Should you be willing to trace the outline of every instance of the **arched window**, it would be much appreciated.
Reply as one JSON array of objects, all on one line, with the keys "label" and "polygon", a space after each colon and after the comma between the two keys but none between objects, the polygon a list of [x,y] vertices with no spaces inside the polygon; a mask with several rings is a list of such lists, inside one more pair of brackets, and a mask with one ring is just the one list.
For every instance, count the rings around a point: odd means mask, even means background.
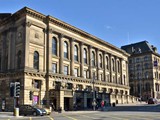
[{"label": "arched window", "polygon": [[64,58],[68,58],[68,45],[66,41],[64,43]]},{"label": "arched window", "polygon": [[52,41],[52,53],[53,55],[57,55],[57,42],[56,38],[53,38]]},{"label": "arched window", "polygon": [[103,55],[99,54],[99,65],[101,69],[102,67],[102,56]]},{"label": "arched window", "polygon": [[109,60],[107,56],[106,59],[106,69],[109,69]]},{"label": "arched window", "polygon": [[87,51],[84,47],[84,55],[83,53],[84,57],[83,55],[84,59],[84,63],[87,64]]},{"label": "arched window", "polygon": [[22,56],[21,51],[18,51],[17,58],[17,69],[20,69],[21,65],[21,58]]},{"label": "arched window", "polygon": [[34,65],[34,69],[37,69],[38,71],[39,67],[39,54],[36,50],[34,53],[34,59],[33,63]]},{"label": "arched window", "polygon": [[92,50],[92,66],[95,66],[95,54]]},{"label": "arched window", "polygon": [[78,61],[78,48],[75,44],[74,49],[74,60],[77,61]]},{"label": "arched window", "polygon": [[115,63],[113,58],[112,61],[112,70],[115,71]]}]

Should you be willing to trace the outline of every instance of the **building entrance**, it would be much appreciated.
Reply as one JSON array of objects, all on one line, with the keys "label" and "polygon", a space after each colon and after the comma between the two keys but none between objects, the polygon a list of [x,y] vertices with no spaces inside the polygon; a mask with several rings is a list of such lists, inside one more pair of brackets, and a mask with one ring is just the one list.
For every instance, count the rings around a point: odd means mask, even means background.
[{"label": "building entrance", "polygon": [[64,97],[64,110],[67,111],[68,111],[72,109],[71,106],[74,106],[70,104],[73,103],[71,101],[72,99],[68,97]]}]

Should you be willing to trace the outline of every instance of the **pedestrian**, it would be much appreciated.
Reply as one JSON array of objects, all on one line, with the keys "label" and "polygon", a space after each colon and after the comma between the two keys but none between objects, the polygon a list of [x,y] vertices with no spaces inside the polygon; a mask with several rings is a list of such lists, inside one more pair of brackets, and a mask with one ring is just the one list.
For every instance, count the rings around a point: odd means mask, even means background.
[{"label": "pedestrian", "polygon": [[103,112],[104,108],[104,101],[102,99],[101,104],[101,109]]}]

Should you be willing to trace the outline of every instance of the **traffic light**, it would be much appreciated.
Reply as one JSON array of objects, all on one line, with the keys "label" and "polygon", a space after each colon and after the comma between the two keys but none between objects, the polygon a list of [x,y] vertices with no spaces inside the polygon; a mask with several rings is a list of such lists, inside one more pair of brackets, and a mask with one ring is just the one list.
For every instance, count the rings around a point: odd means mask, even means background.
[{"label": "traffic light", "polygon": [[20,82],[15,82],[14,95],[14,97],[19,97],[20,95]]},{"label": "traffic light", "polygon": [[29,96],[30,100],[34,99],[33,98],[33,93],[34,92],[30,91]]}]

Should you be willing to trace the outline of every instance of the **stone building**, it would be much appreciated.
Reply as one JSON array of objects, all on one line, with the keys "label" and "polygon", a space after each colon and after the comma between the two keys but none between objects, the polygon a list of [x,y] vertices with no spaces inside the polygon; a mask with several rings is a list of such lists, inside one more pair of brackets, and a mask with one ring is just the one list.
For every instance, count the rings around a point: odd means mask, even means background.
[{"label": "stone building", "polygon": [[16,82],[20,82],[21,88],[20,97],[16,98],[19,104],[46,105],[53,103],[56,109],[62,106],[62,110],[72,110],[75,104],[79,110],[80,109],[91,108],[93,99],[95,97],[97,104],[103,99],[107,105],[114,102],[119,103],[127,103],[133,100],[129,95],[128,66],[128,58],[129,54],[122,50],[90,34],[49,15],[47,16],[29,8],[25,7],[13,14],[2,15],[0,22],[0,94],[0,104],[5,103],[6,110],[13,107],[14,98],[10,96],[10,84]]},{"label": "stone building", "polygon": [[160,54],[157,53],[157,48],[152,45],[151,45],[146,41],[142,41],[140,42],[128,45],[127,45],[120,47],[130,54],[129,61],[129,78],[130,90],[130,94],[142,98],[142,100],[146,100],[151,97],[157,98],[160,99]]}]

